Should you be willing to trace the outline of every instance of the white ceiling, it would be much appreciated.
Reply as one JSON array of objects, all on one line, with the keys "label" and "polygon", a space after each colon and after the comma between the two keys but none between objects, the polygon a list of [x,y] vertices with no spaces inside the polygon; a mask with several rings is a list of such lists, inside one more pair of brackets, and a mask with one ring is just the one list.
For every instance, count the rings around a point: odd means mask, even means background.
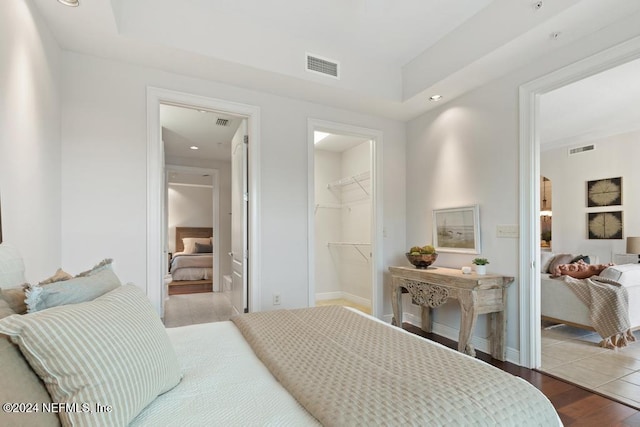
[{"label": "white ceiling", "polygon": [[[444,102],[500,76],[531,63],[540,57],[599,29],[640,14],[640,0],[542,0],[542,8],[536,8],[534,0],[246,0],[80,0],[80,7],[68,8],[53,0],[33,0],[49,25],[60,46],[64,49],[156,68],[195,77],[214,80],[242,87],[401,120],[408,120],[439,104],[427,101],[435,92],[444,96]],[[309,73],[304,70],[305,52],[340,61],[341,78],[337,80]],[[553,33],[560,33],[558,38],[549,37]]]},{"label": "white ceiling", "polygon": [[[231,141],[241,122],[242,118],[223,113],[192,109],[183,107],[168,105],[160,105],[160,120],[162,128],[162,136],[166,157],[194,158],[230,161],[231,157]],[[218,119],[229,120],[225,126],[216,125]],[[190,149],[196,145],[197,150]]]},{"label": "white ceiling", "polygon": [[543,149],[550,149],[565,146],[575,146],[612,135],[640,130],[640,60],[635,60],[568,85],[543,95],[540,104],[540,115],[541,119],[540,140]]},{"label": "white ceiling", "polygon": [[328,134],[326,137],[316,143],[315,144],[315,149],[320,150],[336,152],[343,152],[347,150],[357,146],[369,140],[365,138],[345,135],[333,134]]}]

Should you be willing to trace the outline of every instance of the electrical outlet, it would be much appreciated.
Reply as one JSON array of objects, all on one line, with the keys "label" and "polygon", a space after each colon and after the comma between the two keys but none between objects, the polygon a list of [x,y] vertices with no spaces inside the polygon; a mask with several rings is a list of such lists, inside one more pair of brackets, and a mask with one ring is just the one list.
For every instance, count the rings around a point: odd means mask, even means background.
[{"label": "electrical outlet", "polygon": [[280,305],[281,301],[280,296],[280,294],[273,294],[273,305]]}]

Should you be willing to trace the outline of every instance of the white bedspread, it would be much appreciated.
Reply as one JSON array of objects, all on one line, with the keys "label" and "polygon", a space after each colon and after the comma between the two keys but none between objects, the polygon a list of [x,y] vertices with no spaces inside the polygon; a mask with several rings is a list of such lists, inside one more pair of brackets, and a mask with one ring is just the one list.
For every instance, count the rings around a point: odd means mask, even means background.
[{"label": "white bedspread", "polygon": [[279,426],[305,426],[318,425],[317,421],[292,398],[257,358],[234,324],[230,322],[218,322],[167,329],[182,366],[184,377],[175,388],[157,398],[134,419],[131,426]]}]

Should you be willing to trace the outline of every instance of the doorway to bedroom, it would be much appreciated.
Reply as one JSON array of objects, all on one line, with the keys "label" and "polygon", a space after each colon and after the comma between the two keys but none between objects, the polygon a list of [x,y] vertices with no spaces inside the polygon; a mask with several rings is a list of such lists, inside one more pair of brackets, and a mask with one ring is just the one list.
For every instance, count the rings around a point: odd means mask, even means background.
[{"label": "doorway to bedroom", "polygon": [[[232,162],[234,145],[242,144],[246,130],[246,119],[240,116],[220,112],[174,105],[160,104],[160,111],[166,175],[165,212],[167,260],[167,293],[165,305],[165,323],[168,327],[223,320],[240,310],[232,305],[232,223],[233,219],[232,196],[234,175]],[[235,179],[243,179],[239,174]]]}]

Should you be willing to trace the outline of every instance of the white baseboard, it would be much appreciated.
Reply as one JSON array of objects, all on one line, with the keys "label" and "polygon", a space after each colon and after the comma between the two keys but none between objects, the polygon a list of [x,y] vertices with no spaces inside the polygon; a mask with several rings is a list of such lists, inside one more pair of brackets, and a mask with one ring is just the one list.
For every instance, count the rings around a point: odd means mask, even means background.
[{"label": "white baseboard", "polygon": [[[450,339],[457,342],[459,337],[459,330],[439,323],[433,322],[432,327],[432,332],[437,335]],[[471,342],[475,349],[482,352],[490,354],[490,343],[489,339],[473,336]],[[506,360],[517,365],[520,365],[520,357],[519,350],[507,346],[506,353]],[[404,313],[403,317],[403,321],[418,327],[421,327],[421,318],[411,313]],[[393,314],[383,315],[383,320],[390,324]]]},{"label": "white baseboard", "polygon": [[371,307],[371,300],[351,294],[347,292],[341,291],[333,291],[335,292],[318,293],[315,295],[316,301],[320,301],[338,299],[344,299],[353,303],[367,307]]}]

